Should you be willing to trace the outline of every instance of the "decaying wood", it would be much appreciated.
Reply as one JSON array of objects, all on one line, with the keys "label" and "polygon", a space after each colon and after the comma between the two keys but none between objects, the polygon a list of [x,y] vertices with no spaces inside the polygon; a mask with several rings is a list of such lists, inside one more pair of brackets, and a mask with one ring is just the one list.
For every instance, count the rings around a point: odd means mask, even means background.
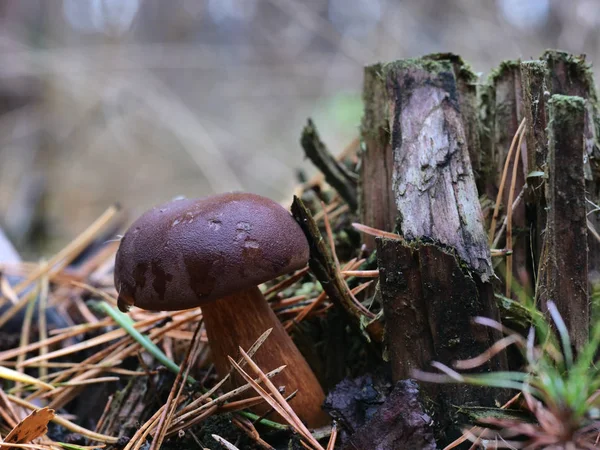
[{"label": "decaying wood", "polygon": [[[597,99],[591,71],[585,60],[585,56],[574,56],[564,52],[554,51],[547,51],[542,58],[547,62],[549,83],[548,89],[551,94],[558,94],[581,97],[586,100],[585,107],[584,142],[584,171],[586,190],[588,218],[590,226],[596,231],[600,231],[600,212],[595,205],[600,204],[600,150],[597,137]],[[590,289],[596,286],[600,283],[600,243],[592,233],[588,233]]]},{"label": "decaying wood", "polygon": [[152,414],[153,410],[152,407],[160,407],[155,382],[159,379],[155,376],[151,383],[144,377],[134,377],[123,390],[112,395],[107,402],[106,407],[97,425],[96,431],[103,434],[118,437],[123,444],[127,443],[137,430]]},{"label": "decaying wood", "polygon": [[[493,273],[490,255],[471,163],[454,67],[451,61],[423,59],[402,61],[379,68],[379,78],[375,83],[384,83],[386,91],[376,104],[366,105],[373,115],[377,106],[388,113],[389,144],[393,156],[392,165],[380,174],[391,178],[391,196],[398,212],[397,227],[404,240],[377,239],[377,253],[386,330],[386,342],[395,381],[408,378],[412,368],[423,368],[434,359],[447,364],[485,350],[499,336],[471,325],[471,318],[478,315],[499,318],[490,282]],[[458,389],[427,386],[427,390],[443,411],[439,420],[447,420],[452,405],[488,403],[494,399],[490,393],[462,387]],[[380,158],[388,149],[368,147],[362,161],[375,166],[370,160]],[[506,361],[504,356],[493,363],[496,368],[506,368]]]},{"label": "decaying wood", "polygon": [[425,56],[424,59],[430,59],[436,61],[447,61],[451,63],[454,71],[458,93],[459,109],[461,114],[471,165],[477,186],[483,185],[485,181],[482,162],[482,156],[480,134],[480,128],[478,122],[478,100],[477,96],[478,80],[477,76],[459,55],[448,53],[434,54]]},{"label": "decaying wood", "polygon": [[[521,66],[524,115],[530,124],[527,139],[527,148],[529,168],[527,203],[531,211],[530,222],[533,263],[533,269],[539,268],[540,275],[536,295],[543,305],[548,300],[555,301],[561,313],[570,318],[573,337],[579,346],[587,334],[589,317],[587,303],[582,299],[583,293],[592,290],[600,279],[600,244],[593,234],[600,224],[600,216],[595,206],[599,199],[599,164],[600,158],[596,136],[596,96],[590,71],[583,57],[575,57],[564,52],[548,51],[539,60],[523,62]],[[583,128],[577,138],[567,125],[557,123],[562,117],[550,118],[548,101],[554,94],[578,97],[584,100],[582,112]],[[555,227],[565,227],[570,220],[580,220],[573,217],[563,217],[565,204],[573,208],[576,215],[581,213],[581,207],[587,215],[582,227],[591,228],[592,232],[581,229],[580,223],[568,231],[582,236],[586,234],[588,251],[584,251],[581,242],[571,234],[566,236],[563,242]],[[572,301],[557,297],[572,291],[579,292]],[[576,175],[570,171],[576,171],[581,179],[574,184],[562,177],[572,178]],[[587,286],[581,287],[582,276],[588,280]],[[564,203],[555,205],[547,203],[551,199]],[[551,109],[560,116],[555,104]],[[569,144],[565,139],[578,139]],[[554,154],[550,155],[549,142]],[[572,308],[583,313],[573,313]],[[564,253],[576,250],[576,254]],[[548,132],[554,136],[551,140]],[[561,274],[561,279],[555,279]]]},{"label": "decaying wood", "polygon": [[546,260],[544,264],[543,284],[539,287],[542,304],[550,300],[554,301],[566,324],[575,346],[580,349],[588,340],[589,309],[588,304],[588,263],[586,206],[583,156],[584,152],[585,102],[581,97],[553,95],[549,102],[549,136],[547,200],[548,210],[546,233]]},{"label": "decaying wood", "polygon": [[[432,244],[418,243],[409,244],[387,239],[378,239],[378,256],[380,268],[380,287],[384,304],[388,350],[395,380],[409,378],[412,369],[426,368],[430,361],[437,360],[450,364],[457,359],[468,358],[475,353],[483,352],[488,344],[499,337],[487,329],[471,324],[471,318],[477,316],[497,316],[494,310],[489,308],[490,303],[474,300],[480,298],[492,299],[491,286],[472,277],[458,257],[450,250]],[[472,402],[473,393],[461,386],[453,400],[461,404]],[[505,362],[501,359],[493,362],[494,367],[502,367]]]},{"label": "decaying wood", "polygon": [[[486,279],[492,271],[478,251],[487,245],[482,242],[466,245],[481,230],[481,218],[470,211],[448,211],[448,217],[428,217],[428,210],[421,202],[428,202],[425,195],[418,194],[423,189],[428,189],[439,180],[430,178],[438,165],[449,163],[445,182],[462,179],[464,172],[473,179],[472,164],[461,160],[473,148],[474,153],[479,153],[479,133],[475,112],[474,76],[458,56],[447,54],[426,56],[419,63],[442,71],[436,86],[426,86],[423,80],[415,80],[419,88],[418,92],[411,93],[411,102],[421,102],[427,95],[433,95],[431,105],[440,104],[444,95],[450,96],[443,113],[434,109],[428,111],[426,105],[419,116],[412,116],[402,109],[403,98],[400,92],[395,101],[391,101],[390,91],[395,83],[388,75],[399,63],[371,66],[366,69],[364,87],[365,113],[362,126],[362,133],[365,149],[361,164],[361,199],[360,209],[362,222],[376,228],[392,232],[397,225],[399,204],[410,205],[414,203],[414,217],[402,222],[402,233],[408,237],[420,235],[420,228],[440,228],[439,221],[451,220],[455,226],[462,218],[466,218],[465,227],[457,226],[451,232],[452,224],[440,231],[442,243],[455,247],[463,257],[471,262]],[[422,120],[436,120],[440,114],[445,114],[447,119],[443,126],[456,127],[458,122],[462,122],[459,132],[460,146],[452,142],[440,150],[436,138],[445,139],[443,129],[436,130],[439,136],[431,136],[433,144],[429,152],[414,156],[421,159],[416,173],[408,173],[400,180],[395,172],[401,163],[394,145],[416,146],[421,145],[430,137],[424,133],[418,134]],[[453,194],[461,205],[471,205],[470,199],[477,197],[477,191],[474,184],[459,182]],[[392,124],[401,113],[406,130],[414,131],[412,136],[393,135]],[[396,188],[393,184],[405,182],[409,190],[399,195],[404,187]],[[444,83],[452,83],[452,92],[444,92]],[[372,249],[372,239],[366,236],[365,244]],[[404,83],[411,83],[410,75]],[[406,92],[413,92],[412,85]],[[475,166],[479,167],[479,157]]]},{"label": "decaying wood", "polygon": [[427,367],[431,361],[435,359],[435,351],[433,341],[432,331],[429,325],[428,308],[423,290],[423,286],[418,255],[418,248],[413,248],[401,242],[388,239],[377,239],[377,246],[378,265],[380,274],[379,281],[383,305],[387,347],[394,379],[399,380],[411,377],[411,369],[421,369]]},{"label": "decaying wood", "polygon": [[[493,112],[491,148],[492,158],[489,178],[485,181],[489,184],[486,192],[493,192],[496,196],[500,187],[501,176],[508,154],[511,143],[523,118],[520,61],[505,61],[489,78],[488,84],[493,87],[493,99],[492,106]],[[512,209],[512,276],[526,292],[533,292],[533,277],[530,272],[528,262],[530,253],[529,242],[529,231],[527,227],[525,205],[523,201]],[[525,142],[519,149],[518,147],[508,165],[507,177],[500,198],[503,216],[507,214],[508,209],[512,207],[510,200],[512,190],[514,199],[523,190],[528,172],[528,165]],[[500,272],[506,272],[506,265],[502,263]],[[506,239],[501,239],[499,249],[504,245]],[[515,173],[514,164],[519,164]],[[513,173],[517,174],[513,184]]]},{"label": "decaying wood", "polygon": [[356,210],[357,206],[357,178],[355,174],[346,169],[344,165],[336,160],[321,140],[314,124],[310,118],[302,133],[301,140],[301,144],[307,157],[315,164],[324,175],[326,180],[340,195],[352,210]]},{"label": "decaying wood", "polygon": [[[423,59],[402,61],[386,66],[376,66],[370,70],[381,70],[377,80],[366,79],[364,83],[385,84],[386,91],[370,101],[365,107],[374,116],[387,112],[388,120],[385,126],[390,134],[389,142],[385,142],[382,148],[368,145],[361,164],[368,166],[381,165],[389,146],[392,153],[391,166],[386,165],[369,184],[386,185],[389,191],[380,198],[391,197],[395,203],[391,213],[398,212],[394,219],[405,240],[431,239],[454,250],[486,282],[492,273],[489,249],[487,244],[460,110],[458,92],[452,64],[448,61],[431,61]],[[383,222],[380,217],[391,215],[388,210],[383,214],[362,214],[366,225],[377,227]],[[363,196],[363,212],[373,208]],[[366,130],[366,121],[363,125],[363,134],[371,134],[379,130]],[[365,92],[373,90],[365,86]]]},{"label": "decaying wood", "polygon": [[578,96],[585,99],[595,97],[594,88],[594,81],[590,69],[585,60],[585,56],[575,56],[565,52],[553,50],[548,50],[542,55],[540,59],[546,62],[548,69],[548,89],[553,94],[560,94],[565,95]]},{"label": "decaying wood", "polygon": [[350,438],[343,448],[345,450],[385,450],[408,449],[430,450],[437,449],[431,428],[432,419],[424,412],[418,398],[418,387],[412,380],[404,380],[397,383],[383,405],[381,405],[373,416],[368,418],[368,422],[357,430]]},{"label": "decaying wood", "polygon": [[[381,64],[365,67],[364,78],[363,100],[365,109],[361,129],[361,135],[365,150],[361,160],[359,188],[359,207],[361,222],[378,229],[389,231],[394,231],[398,214],[392,189],[393,151],[391,143],[389,120],[389,111],[387,107],[387,89],[384,77],[385,65]],[[371,236],[364,236],[364,244],[371,250],[375,248],[375,239]]]},{"label": "decaying wood", "polygon": [[548,68],[545,61],[525,61],[521,65],[521,74],[523,98],[523,114],[528,125],[528,132],[525,137],[527,150],[527,164],[529,171],[527,182],[527,199],[526,203],[532,211],[533,220],[531,230],[531,237],[534,275],[538,266],[540,257],[542,253],[543,237],[547,219],[545,195],[545,175],[547,171],[547,118],[546,105]]},{"label": "decaying wood", "polygon": [[393,65],[386,70],[390,115],[391,143],[394,154],[394,162],[392,174],[394,200],[399,213],[398,226],[406,240],[429,239],[454,249],[457,253],[483,281],[487,281],[492,273],[490,254],[483,226],[477,191],[474,181],[462,119],[453,68],[448,61],[426,62],[423,67],[410,63]]},{"label": "decaying wood", "polygon": [[[348,287],[335,263],[333,256],[310,212],[301,199],[295,197],[291,208],[291,212],[302,228],[309,242],[310,252],[309,266],[331,301],[343,311],[357,327],[361,327],[367,318],[357,307],[352,298]],[[375,342],[381,342],[383,338],[383,329],[378,319],[372,319],[365,327],[371,339]]]}]

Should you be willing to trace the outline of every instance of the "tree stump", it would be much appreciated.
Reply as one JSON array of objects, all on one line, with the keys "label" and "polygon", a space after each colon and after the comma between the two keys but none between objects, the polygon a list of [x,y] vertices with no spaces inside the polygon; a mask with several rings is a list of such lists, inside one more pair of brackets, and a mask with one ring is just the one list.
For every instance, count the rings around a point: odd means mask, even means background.
[{"label": "tree stump", "polygon": [[[412,368],[425,368],[430,361],[437,360],[449,365],[454,361],[482,352],[499,337],[496,333],[471,324],[472,317],[482,315],[498,319],[498,312],[490,283],[493,271],[469,150],[469,142],[477,142],[476,135],[476,122],[465,124],[470,109],[460,107],[471,103],[468,96],[461,96],[456,76],[456,61],[439,56],[368,67],[365,82],[366,115],[362,127],[366,148],[362,161],[362,218],[367,225],[390,230],[393,222],[402,238],[398,240],[377,239],[378,263],[386,329],[386,342],[395,381],[410,377]],[[466,388],[440,387],[422,386],[439,407],[437,418],[445,427],[451,405],[491,404],[495,398],[489,390]],[[506,359],[502,356],[480,370],[506,369]],[[371,205],[368,200],[378,196],[381,200]]]},{"label": "tree stump", "polygon": [[[555,51],[545,53],[538,61],[505,61],[482,85],[457,55],[440,54],[366,67],[364,88],[365,112],[362,124],[363,148],[359,186],[359,211],[363,224],[386,231],[397,231],[398,239],[364,237],[367,248],[376,248],[380,274],[379,282],[385,318],[385,341],[395,381],[410,377],[412,368],[425,369],[433,359],[451,365],[454,360],[476,356],[499,338],[497,334],[471,325],[471,317],[481,315],[496,319],[500,318],[494,292],[536,296],[543,306],[553,299],[569,329],[574,346],[579,349],[588,338],[590,292],[600,284],[600,217],[596,207],[600,202],[600,152],[596,138],[598,131],[596,101],[591,75],[582,58]],[[507,246],[501,219],[512,208],[513,246],[504,250],[512,254],[512,283],[506,281],[506,263],[500,259],[492,265],[483,208],[488,211],[498,195],[500,210],[498,249]],[[449,405],[489,404],[495,397],[489,392],[422,385],[422,389],[438,403],[438,421],[450,420]],[[500,183],[512,140],[524,119],[526,135],[507,167],[507,177],[501,192]],[[507,357],[497,357],[479,369],[484,371],[507,368]]]}]

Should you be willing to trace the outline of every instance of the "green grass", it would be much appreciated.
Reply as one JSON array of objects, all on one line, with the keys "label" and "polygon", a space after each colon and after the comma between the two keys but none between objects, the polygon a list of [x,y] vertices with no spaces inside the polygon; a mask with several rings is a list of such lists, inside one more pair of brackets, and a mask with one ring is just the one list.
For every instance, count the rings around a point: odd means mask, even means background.
[{"label": "green grass", "polygon": [[[521,371],[507,371],[464,375],[440,363],[432,363],[441,373],[414,372],[415,378],[428,382],[447,383],[457,383],[518,390],[522,396],[521,408],[528,413],[529,423],[524,423],[522,416],[506,419],[489,418],[482,421],[491,428],[483,429],[479,436],[488,438],[493,435],[517,448],[543,449],[550,441],[554,445],[574,445],[578,448],[594,448],[600,432],[600,370],[597,363],[598,350],[600,346],[600,321],[594,324],[588,341],[575,355],[568,330],[554,303],[548,302],[548,317],[535,307],[532,300],[520,300],[520,307],[526,311],[530,324],[528,336],[523,336],[490,319],[476,318],[477,323],[502,331],[505,337],[484,354],[470,360],[456,362],[454,366],[462,369],[473,368],[482,364],[510,345],[517,346],[526,362]],[[516,441],[508,441],[509,437],[519,436]],[[502,298],[506,302],[515,302],[509,299]]]}]

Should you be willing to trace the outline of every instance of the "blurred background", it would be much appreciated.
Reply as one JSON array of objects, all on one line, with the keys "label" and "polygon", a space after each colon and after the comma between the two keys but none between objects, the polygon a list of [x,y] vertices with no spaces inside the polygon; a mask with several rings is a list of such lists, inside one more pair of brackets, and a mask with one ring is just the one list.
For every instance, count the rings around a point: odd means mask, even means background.
[{"label": "blurred background", "polygon": [[245,189],[277,199],[289,197],[300,170],[313,173],[299,145],[299,136],[308,116],[313,118],[330,149],[337,153],[357,135],[361,116],[361,88],[363,65],[447,50],[461,55],[482,75],[505,59],[538,57],[546,47],[587,54],[591,64],[599,60],[600,0],[39,0],[0,0],[0,224],[26,257],[35,258],[58,250],[117,200],[134,216],[151,206],[179,195],[195,197],[215,192]]}]

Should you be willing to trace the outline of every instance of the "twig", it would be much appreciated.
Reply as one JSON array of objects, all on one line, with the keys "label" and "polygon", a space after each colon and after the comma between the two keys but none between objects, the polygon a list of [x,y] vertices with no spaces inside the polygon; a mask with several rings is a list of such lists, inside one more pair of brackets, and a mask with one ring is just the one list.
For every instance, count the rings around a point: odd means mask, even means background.
[{"label": "twig", "polygon": [[240,418],[233,418],[232,422],[252,439],[259,446],[266,450],[276,450],[261,438],[258,432],[252,423],[246,419]]},{"label": "twig", "polygon": [[306,155],[321,171],[325,176],[326,181],[335,189],[346,202],[352,210],[356,210],[358,206],[357,197],[357,178],[333,157],[319,137],[317,130],[311,119],[308,119],[308,123],[302,132],[301,143]]},{"label": "twig", "polygon": [[[353,320],[356,326],[360,326],[362,318],[373,319],[374,315],[360,304],[352,294],[335,262],[334,258],[310,212],[299,198],[295,197],[292,206],[292,213],[302,228],[308,240],[310,249],[310,256],[309,265],[313,273],[333,303],[342,308]],[[373,327],[368,330],[374,342],[381,342],[383,337],[383,327]]]},{"label": "twig", "polygon": [[333,257],[334,262],[336,266],[336,270],[339,271],[340,269],[340,265],[335,246],[335,242],[333,234],[328,215],[326,211],[325,204],[321,202],[322,209],[325,227],[326,234],[329,245],[330,251]]},{"label": "twig", "polygon": [[[23,347],[29,344],[29,340],[31,328],[31,324],[36,304],[36,300],[39,290],[39,286],[35,286],[37,287],[27,296],[29,298],[23,321],[20,337],[19,347]],[[22,372],[24,371],[21,365],[22,362],[25,358],[26,354],[21,354],[17,359],[17,371]],[[17,391],[19,388],[19,382],[16,385]]]},{"label": "twig", "polygon": [[342,271],[342,274],[346,276],[354,277],[367,278],[375,278],[379,277],[379,270],[375,269],[376,270],[352,270]]},{"label": "twig", "polygon": [[329,214],[333,211],[338,207],[339,207],[341,203],[341,199],[335,199],[330,203],[325,206],[323,210],[316,212],[314,216],[313,215],[314,220],[318,222],[319,221],[323,219],[325,215],[325,213]]}]

